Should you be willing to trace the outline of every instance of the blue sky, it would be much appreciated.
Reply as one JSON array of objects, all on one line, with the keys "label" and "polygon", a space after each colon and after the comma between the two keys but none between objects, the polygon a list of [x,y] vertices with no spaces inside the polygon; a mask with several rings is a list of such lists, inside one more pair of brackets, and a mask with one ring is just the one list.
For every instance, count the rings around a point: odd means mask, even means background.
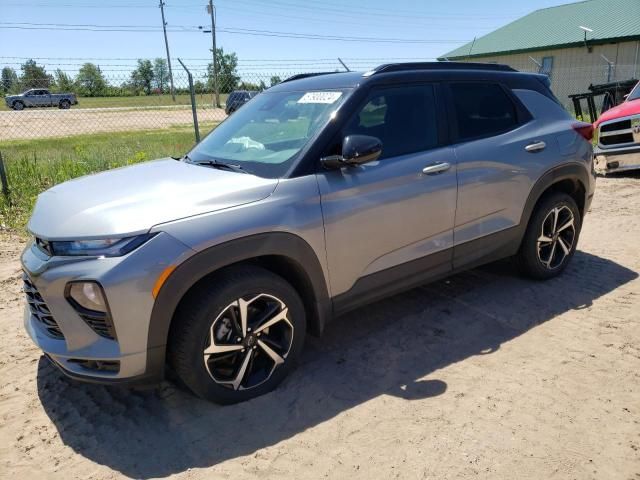
[{"label": "blue sky", "polygon": [[[337,68],[334,58],[341,57],[354,69],[364,69],[388,59],[432,59],[474,38],[480,36],[536,9],[566,3],[562,0],[533,0],[526,2],[510,0],[385,1],[327,0],[219,0],[214,2],[217,8],[218,46],[238,54],[241,71],[283,71],[308,65],[312,70]],[[108,72],[129,71],[132,58],[165,57],[158,0],[0,0],[0,65],[19,61],[3,57],[62,57],[68,60],[37,60],[52,70],[58,66],[72,73],[84,59],[92,59]],[[210,56],[211,36],[196,30],[199,25],[208,28],[210,20],[205,9],[206,1],[190,0],[165,0],[171,56],[186,58],[186,64],[202,69]],[[393,40],[384,42],[291,38],[263,35],[264,31],[339,37],[360,37]],[[64,31],[57,29],[45,30],[39,25],[18,25],[19,21],[35,24],[83,25],[84,31]],[[144,32],[88,31],[104,26],[139,26]],[[247,30],[261,30],[260,35],[249,35]],[[244,29],[242,34],[225,31]]]}]

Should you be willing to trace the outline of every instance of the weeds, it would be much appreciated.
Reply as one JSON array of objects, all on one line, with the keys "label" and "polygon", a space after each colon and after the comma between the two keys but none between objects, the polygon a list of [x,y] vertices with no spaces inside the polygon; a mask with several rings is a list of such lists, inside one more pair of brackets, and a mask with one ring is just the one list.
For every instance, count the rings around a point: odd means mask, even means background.
[{"label": "weeds", "polygon": [[37,197],[40,193],[56,184],[85,175],[168,156],[180,156],[187,152],[193,144],[193,132],[187,128],[161,131],[146,131],[75,136],[70,138],[1,142],[0,147],[5,166],[10,192],[10,201],[0,196],[0,228],[19,231],[24,229]]}]

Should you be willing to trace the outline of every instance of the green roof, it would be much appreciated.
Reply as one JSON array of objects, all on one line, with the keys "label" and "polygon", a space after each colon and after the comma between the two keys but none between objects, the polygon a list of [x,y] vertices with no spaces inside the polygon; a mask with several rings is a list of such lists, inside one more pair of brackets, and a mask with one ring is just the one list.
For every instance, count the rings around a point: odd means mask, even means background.
[{"label": "green roof", "polygon": [[453,60],[462,58],[521,52],[544,49],[584,45],[584,31],[578,27],[584,26],[594,30],[586,34],[589,45],[614,41],[640,39],[640,0],[588,0],[580,2],[537,10],[494,31],[445,54],[439,58]]}]

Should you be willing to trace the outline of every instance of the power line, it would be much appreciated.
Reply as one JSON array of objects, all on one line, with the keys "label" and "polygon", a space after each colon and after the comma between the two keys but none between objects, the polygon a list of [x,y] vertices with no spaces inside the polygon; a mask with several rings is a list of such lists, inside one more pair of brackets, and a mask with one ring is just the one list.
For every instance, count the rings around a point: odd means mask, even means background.
[{"label": "power line", "polygon": [[[315,40],[381,43],[405,43],[428,44],[464,43],[469,40],[455,39],[446,40],[442,39],[435,40],[374,37],[360,37],[329,35],[307,34],[300,33],[228,27],[216,29],[224,33],[258,36]],[[79,31],[108,32],[126,32],[141,33],[158,32],[160,28],[152,26],[126,25],[67,24],[41,23],[26,23],[0,22],[0,28],[5,29],[32,30]],[[178,30],[167,30],[178,33],[186,33],[201,32],[198,27],[181,26]]]},{"label": "power line", "polygon": [[[89,60],[112,61],[136,61],[144,57],[36,57],[24,56],[20,57],[14,56],[0,56],[0,59],[29,60]],[[242,58],[238,61],[247,62],[304,62],[315,62],[330,61],[334,62],[338,60],[334,58]],[[434,61],[435,57],[341,57],[345,60],[356,61],[385,60],[393,61],[396,60],[421,60],[430,59]],[[207,61],[211,59],[204,57],[197,58],[182,58],[184,60],[199,61]],[[74,65],[82,65],[82,63],[78,63]],[[122,66],[129,66],[127,65],[119,65]]]},{"label": "power line", "polygon": [[[315,8],[318,10],[329,10],[333,15],[335,12],[344,13],[350,13],[361,17],[368,14],[382,15],[386,17],[391,16],[397,16],[401,14],[407,18],[454,19],[466,19],[475,21],[485,19],[506,19],[516,17],[527,13],[523,11],[509,15],[471,15],[422,13],[413,11],[403,10],[392,10],[367,6],[365,10],[334,3],[329,3],[324,1],[312,0],[307,0],[306,3],[322,5],[322,7],[312,7],[307,6],[306,8]],[[137,9],[154,8],[154,6],[149,4],[126,4],[118,5],[99,3],[101,4],[37,3],[26,3],[5,3],[4,6],[27,8],[31,7],[44,8],[69,8],[120,9],[125,9],[130,8]],[[201,9],[204,3],[191,3],[193,4],[170,5],[166,5],[167,8],[190,9]],[[300,8],[305,7],[297,4],[286,3],[287,8]],[[246,0],[233,0],[249,3],[253,6],[262,6],[262,4],[253,3]]]}]

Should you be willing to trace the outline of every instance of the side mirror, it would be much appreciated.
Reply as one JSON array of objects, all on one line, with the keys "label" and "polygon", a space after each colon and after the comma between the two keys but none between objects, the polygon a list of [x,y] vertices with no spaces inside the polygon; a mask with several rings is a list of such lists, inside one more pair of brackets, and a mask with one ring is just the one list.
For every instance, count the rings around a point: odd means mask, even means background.
[{"label": "side mirror", "polygon": [[342,155],[334,155],[322,158],[321,161],[324,166],[328,168],[338,168],[347,165],[356,166],[377,160],[380,156],[382,152],[382,142],[377,137],[362,135],[350,135],[344,138],[342,145]]}]

